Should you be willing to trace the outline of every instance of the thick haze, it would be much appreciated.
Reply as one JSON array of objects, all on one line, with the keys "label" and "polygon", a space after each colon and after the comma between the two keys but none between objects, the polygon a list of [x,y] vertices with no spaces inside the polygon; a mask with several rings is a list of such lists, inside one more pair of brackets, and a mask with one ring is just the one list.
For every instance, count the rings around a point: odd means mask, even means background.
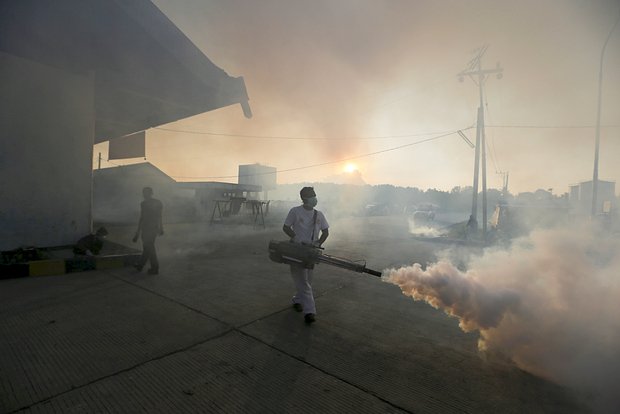
[{"label": "thick haze", "polygon": [[[455,75],[466,67],[476,48],[489,43],[482,67],[493,68],[499,60],[505,73],[501,81],[492,76],[486,83],[487,126],[593,126],[596,122],[599,59],[603,43],[620,11],[620,4],[614,0],[484,1],[380,1],[376,0],[258,1],[153,0],[156,5],[219,67],[233,76],[244,76],[254,117],[246,120],[238,104],[165,126],[173,129],[250,135],[330,138],[323,140],[289,140],[218,137],[148,130],[147,159],[177,179],[237,182],[235,178],[215,178],[236,175],[237,165],[257,162],[285,169],[328,162],[391,148],[424,139],[430,135],[366,140],[345,138],[417,134],[455,130],[474,125],[478,103],[478,88],[469,78],[460,84]],[[567,192],[569,184],[592,179],[594,129],[505,128],[487,127],[488,187],[501,187],[501,176],[495,171],[509,171],[511,192],[552,188],[555,193]],[[366,183],[445,189],[471,184],[474,152],[456,134],[436,140],[355,160]],[[605,54],[602,125],[617,125],[602,129],[599,179],[620,181],[620,63],[620,27],[615,28]],[[316,181],[342,173],[346,163],[335,164],[278,174],[278,183]],[[474,142],[475,128],[465,132]]]},{"label": "thick haze", "polygon": [[620,290],[618,275],[620,271],[620,239],[594,230],[588,225],[577,224],[572,228],[542,229],[534,231],[527,237],[515,240],[509,250],[487,249],[483,256],[471,258],[466,271],[461,271],[446,258],[423,269],[420,264],[384,271],[384,279],[399,286],[405,294],[417,300],[423,300],[459,319],[463,331],[479,331],[479,350],[504,355],[529,372],[575,388],[587,395],[598,412],[620,412],[620,397],[617,392],[620,379],[620,323],[617,316],[617,306]]}]

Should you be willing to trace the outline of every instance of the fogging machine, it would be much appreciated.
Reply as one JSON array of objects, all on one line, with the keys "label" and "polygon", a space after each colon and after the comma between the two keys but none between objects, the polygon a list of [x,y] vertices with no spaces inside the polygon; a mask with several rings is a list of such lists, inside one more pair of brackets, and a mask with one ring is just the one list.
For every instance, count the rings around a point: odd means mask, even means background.
[{"label": "fogging machine", "polygon": [[324,254],[322,248],[310,245],[294,243],[290,241],[276,241],[272,240],[269,244],[269,256],[272,261],[280,263],[299,265],[305,268],[312,269],[316,263],[323,263],[361,273],[366,273],[374,276],[381,277],[381,272],[367,268],[365,263],[356,262],[346,259]]}]

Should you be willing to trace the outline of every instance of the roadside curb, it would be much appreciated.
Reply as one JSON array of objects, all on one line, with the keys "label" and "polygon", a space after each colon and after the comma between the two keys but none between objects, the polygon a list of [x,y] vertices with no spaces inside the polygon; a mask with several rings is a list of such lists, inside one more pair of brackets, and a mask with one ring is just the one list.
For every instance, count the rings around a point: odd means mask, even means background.
[{"label": "roadside curb", "polygon": [[33,276],[49,276],[93,270],[102,270],[122,268],[131,266],[140,258],[140,254],[134,253],[132,254],[125,254],[101,256],[96,257],[90,256],[78,257],[67,259],[51,259],[32,261],[24,263],[0,265],[0,279],[6,279]]},{"label": "roadside curb", "polygon": [[136,263],[141,256],[141,252],[137,250],[109,241],[106,245],[107,249],[102,254],[94,256],[75,255],[71,246],[65,246],[53,248],[41,249],[43,257],[25,257],[25,260],[14,263],[0,263],[0,280],[5,279],[35,276],[49,276],[93,270],[99,270],[116,269],[130,266]]}]

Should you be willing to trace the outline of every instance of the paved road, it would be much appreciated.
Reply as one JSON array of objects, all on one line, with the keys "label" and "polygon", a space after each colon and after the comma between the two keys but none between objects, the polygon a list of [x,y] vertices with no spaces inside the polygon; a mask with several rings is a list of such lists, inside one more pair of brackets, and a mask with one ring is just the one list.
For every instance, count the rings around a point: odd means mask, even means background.
[{"label": "paved road", "polygon": [[[286,266],[270,262],[265,251],[270,238],[283,238],[277,225],[256,231],[249,226],[180,224],[167,226],[167,234],[158,241],[162,265],[159,276],[122,269],[0,281],[0,412],[85,413],[189,412],[222,413],[560,413],[583,412],[583,408],[565,389],[520,371],[507,361],[481,356],[476,349],[477,335],[461,332],[456,321],[427,305],[405,298],[397,288],[376,278],[322,265],[316,269],[317,322],[309,327],[289,305],[293,285]],[[410,239],[404,218],[348,218],[332,222],[332,237],[326,245],[331,253],[354,258],[367,257],[369,267],[381,268],[434,260],[434,246]],[[130,245],[131,229],[111,227],[111,239]]]}]

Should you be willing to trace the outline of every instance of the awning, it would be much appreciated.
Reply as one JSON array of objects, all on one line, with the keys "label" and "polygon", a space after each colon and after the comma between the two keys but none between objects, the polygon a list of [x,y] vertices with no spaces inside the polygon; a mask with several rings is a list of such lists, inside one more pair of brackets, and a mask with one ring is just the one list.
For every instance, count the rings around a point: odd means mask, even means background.
[{"label": "awning", "polygon": [[95,88],[95,143],[126,135],[184,118],[234,104],[240,104],[246,117],[252,117],[243,78],[230,76],[210,61],[154,4],[146,0],[4,0],[0,4],[0,50],[72,72],[91,74]]}]

